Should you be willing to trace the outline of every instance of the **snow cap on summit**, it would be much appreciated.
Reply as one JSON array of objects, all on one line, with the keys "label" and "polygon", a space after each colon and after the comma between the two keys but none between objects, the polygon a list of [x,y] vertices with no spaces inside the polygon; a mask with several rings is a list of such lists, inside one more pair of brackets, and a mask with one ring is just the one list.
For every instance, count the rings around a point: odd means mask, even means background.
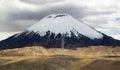
[{"label": "snow cap on summit", "polygon": [[98,39],[102,38],[104,36],[96,30],[86,24],[81,22],[70,15],[66,14],[53,14],[49,15],[44,18],[37,23],[32,26],[26,30],[31,31],[41,34],[39,35],[46,35],[44,34],[48,31],[55,33],[57,35],[59,33],[63,34],[68,33],[69,37],[71,35],[71,31],[74,32],[74,33],[77,37],[78,33],[88,37],[88,38],[95,39],[97,38]]}]

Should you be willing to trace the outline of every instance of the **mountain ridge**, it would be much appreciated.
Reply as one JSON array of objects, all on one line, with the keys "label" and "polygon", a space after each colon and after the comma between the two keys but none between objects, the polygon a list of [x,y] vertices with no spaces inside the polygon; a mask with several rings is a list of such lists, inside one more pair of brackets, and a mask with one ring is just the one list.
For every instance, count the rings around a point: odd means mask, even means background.
[{"label": "mountain ridge", "polygon": [[[75,33],[77,36],[77,33],[79,33],[93,39],[98,38],[102,38],[101,32],[100,34],[97,30],[96,30],[92,28],[86,24],[79,21],[73,17],[67,14],[52,14],[42,19],[37,23],[27,29],[28,31],[32,31],[37,32],[41,35],[41,34],[45,34],[45,32],[50,31],[56,34],[61,33],[62,34],[66,34],[67,32],[69,36],[71,31]],[[49,17],[51,18],[48,18]]]}]

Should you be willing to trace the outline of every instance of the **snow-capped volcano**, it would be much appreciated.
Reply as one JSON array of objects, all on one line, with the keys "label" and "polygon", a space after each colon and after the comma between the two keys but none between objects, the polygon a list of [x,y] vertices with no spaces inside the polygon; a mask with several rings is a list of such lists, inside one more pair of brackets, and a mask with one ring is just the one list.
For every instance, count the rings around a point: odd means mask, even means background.
[{"label": "snow-capped volcano", "polygon": [[51,14],[53,15],[49,15],[39,21],[39,22],[28,28],[24,31],[20,33],[18,33],[2,41],[0,41],[0,49],[5,49],[16,48],[20,48],[26,46],[39,45],[43,46],[47,48],[61,48],[59,47],[64,46],[64,48],[73,48],[89,46],[96,46],[100,45],[111,46],[120,46],[120,41],[112,38],[112,37],[106,35],[101,32],[100,32],[96,30],[92,27],[82,22],[67,14]]},{"label": "snow-capped volcano", "polygon": [[48,31],[50,31],[56,34],[56,35],[60,33],[62,34],[66,34],[66,32],[69,37],[70,35],[72,30],[73,33],[74,31],[74,33],[77,37],[78,33],[79,33],[92,39],[98,38],[97,39],[104,37],[103,36],[103,35],[97,31],[86,24],[79,21],[71,16],[67,14],[53,14],[51,15],[50,15],[44,18],[34,25],[27,29],[29,31],[33,31],[38,33],[43,36]]}]

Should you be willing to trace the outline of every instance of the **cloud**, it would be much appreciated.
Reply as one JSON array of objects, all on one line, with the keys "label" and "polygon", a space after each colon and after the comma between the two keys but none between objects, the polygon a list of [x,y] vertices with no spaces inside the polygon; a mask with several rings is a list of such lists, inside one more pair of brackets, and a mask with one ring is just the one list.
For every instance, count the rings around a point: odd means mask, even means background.
[{"label": "cloud", "polygon": [[67,13],[77,18],[81,18],[86,17],[92,15],[105,15],[114,13],[115,12],[103,11],[97,11],[93,9],[82,6],[78,6],[67,4],[63,5],[65,4],[61,5],[60,5],[49,7],[44,9],[40,9],[36,11],[24,10],[18,11],[20,10],[13,12],[15,13],[11,13],[8,17],[9,20],[39,20],[48,15],[55,13]]},{"label": "cloud", "polygon": [[26,3],[35,4],[39,4],[37,5],[42,4],[42,5],[47,4],[56,3],[66,1],[64,0],[19,0],[24,2]]},{"label": "cloud", "polygon": [[34,12],[32,11],[17,11],[13,13],[12,13],[7,17],[11,20],[39,20],[44,17],[51,14],[56,13],[67,13],[72,15],[76,17],[81,16],[83,16],[83,11],[87,10],[86,9],[85,7],[78,7],[67,5],[62,5],[64,6],[51,7],[44,9],[41,10],[40,8],[39,10]]},{"label": "cloud", "polygon": [[17,33],[20,33],[18,32],[0,32],[0,40],[3,40]]},{"label": "cloud", "polygon": [[118,17],[116,18],[115,19],[119,24],[120,20],[120,17]]}]

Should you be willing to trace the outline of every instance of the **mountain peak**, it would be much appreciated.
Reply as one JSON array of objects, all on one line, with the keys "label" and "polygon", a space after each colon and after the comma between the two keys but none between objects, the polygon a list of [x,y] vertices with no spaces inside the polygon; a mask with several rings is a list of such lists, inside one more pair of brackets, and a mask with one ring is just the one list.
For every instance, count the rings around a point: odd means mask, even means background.
[{"label": "mountain peak", "polygon": [[65,17],[69,15],[64,13],[62,14],[52,14],[47,16],[46,18],[53,18],[56,19],[54,18]]},{"label": "mountain peak", "polygon": [[93,39],[97,38],[98,39],[103,37],[101,33],[100,33],[96,30],[86,24],[81,22],[70,15],[66,14],[53,14],[49,15],[44,18],[37,23],[32,26],[26,30],[31,31],[41,34],[39,35],[41,36],[45,35],[47,31],[49,31],[56,34],[56,35],[60,33],[61,34],[66,34],[67,32],[67,36],[70,36],[71,35],[71,31],[72,32],[77,36],[81,34],[81,35],[86,36],[89,38]]}]

